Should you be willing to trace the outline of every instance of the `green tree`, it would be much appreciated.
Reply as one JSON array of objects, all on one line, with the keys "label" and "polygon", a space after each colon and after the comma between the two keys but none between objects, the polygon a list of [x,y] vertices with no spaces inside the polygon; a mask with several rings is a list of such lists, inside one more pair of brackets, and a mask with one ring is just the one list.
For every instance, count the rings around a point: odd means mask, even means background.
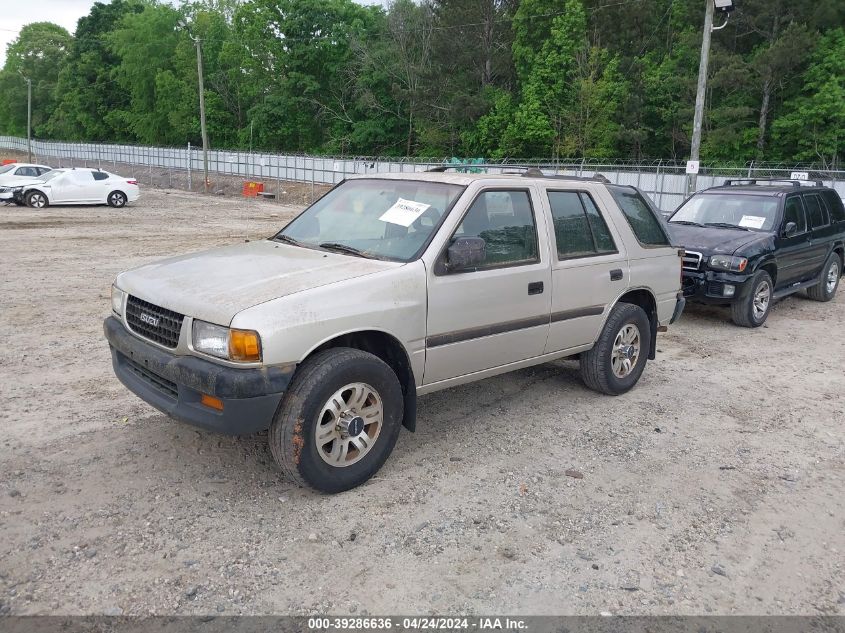
[{"label": "green tree", "polygon": [[36,22],[24,26],[16,39],[8,45],[6,61],[0,75],[0,129],[9,134],[26,135],[27,113],[27,86],[24,78],[30,79],[32,84],[32,123],[34,134],[41,135],[55,103],[55,91],[59,72],[67,57],[72,38],[64,28],[49,22]]}]

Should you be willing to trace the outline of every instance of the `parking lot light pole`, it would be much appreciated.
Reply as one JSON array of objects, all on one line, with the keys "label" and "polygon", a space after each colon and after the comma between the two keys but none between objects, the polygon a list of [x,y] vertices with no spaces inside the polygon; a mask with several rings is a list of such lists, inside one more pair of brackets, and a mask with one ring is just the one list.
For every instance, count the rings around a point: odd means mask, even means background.
[{"label": "parking lot light pole", "polygon": [[27,84],[27,140],[28,162],[32,164],[31,130],[32,128],[31,124],[32,102],[32,83],[31,78],[23,77]]}]

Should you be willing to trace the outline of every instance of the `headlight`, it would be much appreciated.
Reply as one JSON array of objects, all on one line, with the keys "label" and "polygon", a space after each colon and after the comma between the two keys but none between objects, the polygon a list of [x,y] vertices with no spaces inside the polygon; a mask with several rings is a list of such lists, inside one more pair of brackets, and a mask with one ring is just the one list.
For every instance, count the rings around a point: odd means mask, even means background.
[{"label": "headlight", "polygon": [[16,186],[18,187],[13,187],[12,186],[11,191],[16,193],[22,191],[24,187],[22,186]]},{"label": "headlight", "polygon": [[253,362],[261,360],[261,353],[260,338],[257,332],[250,330],[244,330],[232,329],[198,320],[193,320],[192,342],[195,350],[220,358],[236,361]]},{"label": "headlight", "polygon": [[8,187],[0,187],[0,193],[7,193],[11,191],[12,190]]},{"label": "headlight", "polygon": [[746,268],[748,261],[746,258],[733,256],[715,255],[710,257],[709,262],[709,266],[715,269],[736,272],[743,272]]},{"label": "headlight", "polygon": [[121,317],[123,314],[123,309],[124,303],[125,293],[114,285],[112,285],[111,290],[111,303],[113,312]]}]

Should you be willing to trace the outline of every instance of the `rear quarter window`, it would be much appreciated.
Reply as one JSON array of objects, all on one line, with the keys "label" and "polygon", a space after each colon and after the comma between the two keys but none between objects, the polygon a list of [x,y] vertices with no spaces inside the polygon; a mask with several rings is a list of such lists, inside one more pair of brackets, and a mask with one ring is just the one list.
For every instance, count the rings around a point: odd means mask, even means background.
[{"label": "rear quarter window", "polygon": [[821,195],[825,202],[829,211],[831,222],[840,222],[845,221],[845,207],[837,192],[829,190],[821,192]]},{"label": "rear quarter window", "polygon": [[631,188],[615,186],[607,186],[610,192],[622,211],[637,239],[643,246],[670,246],[670,241],[660,221],[650,207],[637,190]]}]

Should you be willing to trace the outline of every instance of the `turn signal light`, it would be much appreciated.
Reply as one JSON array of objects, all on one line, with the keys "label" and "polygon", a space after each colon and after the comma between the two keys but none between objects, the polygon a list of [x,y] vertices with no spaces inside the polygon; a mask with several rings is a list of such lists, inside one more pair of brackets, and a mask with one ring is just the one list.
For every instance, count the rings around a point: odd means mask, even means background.
[{"label": "turn signal light", "polygon": [[249,330],[243,330],[231,329],[229,339],[229,356],[231,360],[240,361],[261,361],[261,354],[260,339],[257,332]]},{"label": "turn signal light", "polygon": [[201,404],[217,410],[222,411],[224,407],[223,401],[218,398],[205,394],[201,394]]}]

